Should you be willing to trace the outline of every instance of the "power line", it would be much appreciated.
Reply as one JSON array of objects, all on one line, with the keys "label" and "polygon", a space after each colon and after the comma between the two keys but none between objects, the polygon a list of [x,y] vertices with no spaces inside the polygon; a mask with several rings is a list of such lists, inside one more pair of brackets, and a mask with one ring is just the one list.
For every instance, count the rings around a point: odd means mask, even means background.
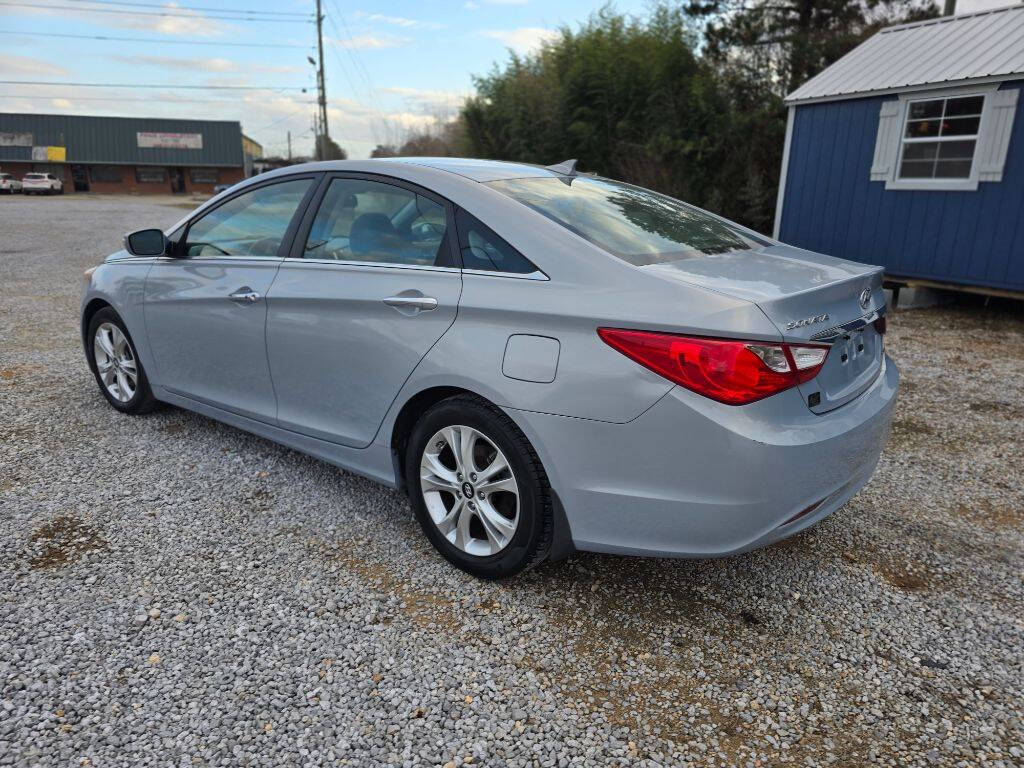
[{"label": "power line", "polygon": [[198,85],[176,84],[122,84],[100,83],[64,82],[53,81],[15,80],[0,80],[0,85],[44,85],[82,87],[128,88],[180,89],[217,90],[242,90],[265,91],[299,90],[305,92],[306,86],[253,86],[231,85]]},{"label": "power line", "polygon": [[300,106],[287,114],[274,120],[267,124],[253,130],[257,131],[261,131],[269,129],[293,117],[303,110],[305,105],[315,103],[314,101],[306,101],[300,102]]},{"label": "power line", "polygon": [[311,14],[300,12],[267,11],[252,9],[240,9],[197,6],[166,6],[150,3],[130,2],[126,0],[70,0],[71,2],[132,7],[177,10],[206,11],[220,13],[243,14],[252,14],[274,16],[286,16],[301,17],[305,19],[311,18]]},{"label": "power line", "polygon": [[227,16],[223,15],[211,15],[197,16],[196,14],[178,13],[168,11],[158,12],[138,11],[107,8],[84,8],[79,6],[13,2],[9,0],[2,0],[0,6],[13,7],[24,7],[37,9],[68,10],[81,12],[164,17],[229,21],[292,23],[310,23],[312,19],[274,18],[259,18],[250,16],[238,15]]},{"label": "power line", "polygon": [[[0,98],[33,99],[66,99],[70,101],[89,101],[142,102],[153,103],[153,98],[119,97],[93,97],[64,94],[10,93],[0,93]],[[206,99],[191,99],[176,98],[166,100],[169,104],[186,103],[231,103],[246,104],[256,106],[258,103],[236,98]],[[309,99],[309,101],[296,102],[304,105],[317,103]]]},{"label": "power line", "polygon": [[27,32],[8,30],[0,30],[0,34],[58,38],[83,39],[105,41],[134,42],[166,44],[195,45],[225,47],[283,48],[308,49],[314,46],[310,44],[256,43],[210,41],[157,39],[121,36],[93,35],[85,35],[65,33]]},{"label": "power line", "polygon": [[[382,125],[386,123],[386,119],[383,114],[377,96],[376,91],[368,72],[356,50],[345,46],[345,51],[352,63],[353,70],[357,76],[361,76],[367,86],[363,92],[367,99],[367,104]],[[345,34],[352,39],[352,33],[337,3],[333,0],[328,0],[345,29]],[[331,47],[355,97],[357,90],[346,70],[335,46]],[[340,39],[343,35],[331,15],[325,16]]]}]

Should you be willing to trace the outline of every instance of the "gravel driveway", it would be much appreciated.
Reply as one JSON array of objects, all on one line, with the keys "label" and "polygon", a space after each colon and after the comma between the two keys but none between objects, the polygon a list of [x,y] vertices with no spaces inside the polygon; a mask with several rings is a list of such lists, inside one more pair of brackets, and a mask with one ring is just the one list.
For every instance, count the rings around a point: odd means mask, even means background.
[{"label": "gravel driveway", "polygon": [[118,246],[121,233],[143,225],[168,225],[184,211],[134,198],[68,197],[0,200],[0,765],[511,765],[991,765],[1024,765],[1024,459],[1024,310],[1012,303],[897,312],[891,317],[888,345],[905,375],[892,438],[872,484],[842,510],[809,532],[764,551],[705,563],[579,555],[501,584],[477,582],[435,556],[397,493],[232,428],[170,407],[141,419],[121,416],[104,403],[83,360],[77,316],[81,271]]}]

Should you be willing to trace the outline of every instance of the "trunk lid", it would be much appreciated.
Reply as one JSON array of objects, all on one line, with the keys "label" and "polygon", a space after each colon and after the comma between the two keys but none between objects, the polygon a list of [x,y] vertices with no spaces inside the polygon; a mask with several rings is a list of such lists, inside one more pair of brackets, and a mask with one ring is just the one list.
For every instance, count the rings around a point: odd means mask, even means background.
[{"label": "trunk lid", "polygon": [[645,271],[675,281],[696,285],[755,303],[781,332],[784,341],[830,344],[832,348],[818,377],[799,386],[807,406],[816,413],[824,413],[854,399],[873,382],[882,368],[884,356],[882,337],[870,321],[885,311],[885,298],[882,289],[882,268],[839,259],[783,245],[773,245],[760,248],[715,255],[703,255],[642,267]]}]

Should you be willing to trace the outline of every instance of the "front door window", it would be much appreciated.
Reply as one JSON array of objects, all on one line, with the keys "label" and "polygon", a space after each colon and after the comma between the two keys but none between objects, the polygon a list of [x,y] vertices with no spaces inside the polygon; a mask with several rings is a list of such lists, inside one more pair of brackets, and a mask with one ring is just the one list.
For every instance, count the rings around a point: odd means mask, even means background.
[{"label": "front door window", "polygon": [[263,186],[233,198],[214,209],[192,224],[186,236],[185,255],[189,258],[206,258],[232,256],[277,257],[292,219],[313,182],[310,177]]}]

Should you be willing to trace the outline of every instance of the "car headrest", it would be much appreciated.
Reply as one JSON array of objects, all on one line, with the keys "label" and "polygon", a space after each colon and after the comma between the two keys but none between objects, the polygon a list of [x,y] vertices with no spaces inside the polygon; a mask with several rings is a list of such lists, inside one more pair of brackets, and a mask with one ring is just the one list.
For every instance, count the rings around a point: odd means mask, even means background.
[{"label": "car headrest", "polygon": [[384,213],[374,212],[362,214],[354,220],[350,232],[350,247],[353,253],[364,254],[394,249],[400,239],[397,231],[389,218]]}]

